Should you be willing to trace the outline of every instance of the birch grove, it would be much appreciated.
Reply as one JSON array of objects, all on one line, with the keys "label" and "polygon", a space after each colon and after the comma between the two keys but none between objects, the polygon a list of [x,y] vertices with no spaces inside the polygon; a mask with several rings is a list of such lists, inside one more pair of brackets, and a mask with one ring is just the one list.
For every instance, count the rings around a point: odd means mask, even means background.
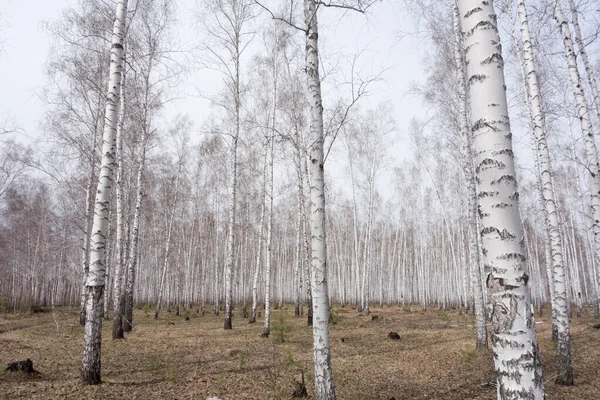
[{"label": "birch grove", "polygon": [[[495,370],[498,399],[540,398],[587,384],[578,374],[582,327],[600,316],[600,164],[595,136],[600,118],[596,63],[600,53],[594,2],[525,0],[496,2],[476,0],[383,2],[375,0],[205,0],[176,5],[169,0],[109,1],[78,0],[40,26],[50,42],[38,101],[44,111],[39,123],[39,144],[8,120],[0,128],[0,313],[22,313],[50,309],[58,329],[60,313],[69,308],[84,328],[84,348],[79,380],[92,385],[102,383],[102,318],[111,319],[113,340],[110,345],[126,350],[149,322],[159,329],[219,321],[223,341],[249,334],[282,352],[287,373],[303,375],[311,398],[334,399],[348,392],[349,381],[337,378],[349,359],[342,352],[360,345],[342,327],[352,322],[371,335],[398,329],[401,345],[412,341],[404,317],[440,319],[430,325],[468,330],[468,353]],[[273,341],[301,324],[294,332],[312,355],[299,356]],[[243,350],[233,349],[242,370],[258,367]]]}]

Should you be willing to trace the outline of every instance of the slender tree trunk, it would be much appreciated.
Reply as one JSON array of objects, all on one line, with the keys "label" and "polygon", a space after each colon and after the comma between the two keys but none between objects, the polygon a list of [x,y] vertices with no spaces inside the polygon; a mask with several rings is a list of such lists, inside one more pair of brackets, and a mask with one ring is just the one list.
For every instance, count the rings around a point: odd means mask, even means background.
[{"label": "slender tree trunk", "polygon": [[117,207],[116,258],[116,262],[114,276],[114,284],[113,299],[114,315],[112,331],[112,339],[124,339],[122,319],[124,304],[124,279],[125,267],[124,263],[125,253],[124,255],[125,245],[123,235],[124,204],[123,193],[123,153],[122,149],[124,117],[125,111],[125,101],[124,90],[126,82],[125,70],[122,75],[122,80],[120,90],[120,109],[116,135],[117,178],[116,187]]},{"label": "slender tree trunk", "polygon": [[584,66],[588,82],[592,92],[593,98],[593,103],[595,106],[596,114],[600,122],[600,95],[592,64],[589,59],[583,39],[579,22],[577,5],[574,0],[569,0],[572,22],[575,34],[575,40],[577,44],[580,56]]},{"label": "slender tree trunk", "polygon": [[259,234],[257,246],[257,250],[255,264],[255,270],[253,278],[252,297],[252,309],[249,323],[253,323],[256,322],[256,318],[258,303],[258,280],[261,262],[262,262],[262,258],[264,238],[264,227],[266,192],[267,159],[268,149],[266,145],[263,160],[263,180],[261,206],[261,213],[259,225]]},{"label": "slender tree trunk", "polygon": [[521,26],[521,30],[528,91],[532,114],[533,132],[537,145],[537,150],[539,157],[543,200],[546,214],[547,229],[550,237],[552,272],[551,276],[552,280],[550,284],[554,287],[556,307],[555,317],[558,334],[558,375],[556,383],[566,385],[573,385],[573,374],[571,360],[570,326],[567,305],[567,297],[564,260],[562,250],[562,241],[552,179],[549,153],[546,139],[545,122],[542,108],[541,95],[536,68],[534,62],[534,58],[526,10],[524,0],[519,0],[518,9]]},{"label": "slender tree trunk", "polygon": [[118,115],[119,92],[123,67],[123,47],[127,4],[127,0],[119,0],[117,3],[111,45],[109,82],[108,83],[103,140],[101,170],[99,176],[92,229],[90,240],[90,267],[86,284],[87,289],[86,314],[82,366],[80,378],[83,383],[92,384],[101,384],[101,347],[103,298],[105,286],[105,256],[108,216],[110,206],[109,202],[114,170],[116,138],[115,134]]},{"label": "slender tree trunk", "polygon": [[124,315],[123,328],[124,332],[131,332],[133,325],[133,298],[135,285],[138,254],[139,235],[141,211],[144,190],[143,181],[143,175],[145,170],[147,135],[146,129],[142,127],[141,149],[141,153],[138,167],[136,197],[134,216],[130,236],[130,245],[128,254],[127,269],[127,275],[125,293]]},{"label": "slender tree trunk", "polygon": [[336,398],[331,366],[331,353],[329,339],[329,302],[327,276],[326,244],[325,199],[323,134],[323,111],[319,70],[317,10],[315,0],[305,0],[306,44],[306,67],[308,91],[309,95],[311,140],[310,153],[310,178],[312,257],[312,269],[311,274],[313,302],[314,373],[315,389],[315,396],[317,400],[332,400]]},{"label": "slender tree trunk", "polygon": [[498,399],[544,399],[544,390],[539,353],[535,332],[527,274],[524,267],[526,262],[523,245],[523,234],[519,215],[517,183],[515,177],[514,163],[503,72],[503,62],[495,12],[492,2],[480,0],[459,0],[459,8],[464,32],[471,111],[471,123],[474,140],[475,167],[478,185],[478,199],[484,262],[492,268],[486,280],[491,298],[494,362],[497,375],[497,389]]},{"label": "slender tree trunk", "polygon": [[90,240],[92,220],[91,215],[92,207],[92,203],[95,202],[95,196],[92,190],[95,172],[95,168],[96,160],[94,155],[96,146],[96,136],[94,132],[93,143],[90,158],[90,170],[86,187],[85,220],[85,231],[83,232],[82,265],[83,278],[80,307],[80,325],[84,326],[86,317],[86,302],[88,290],[86,285],[89,268]]},{"label": "slender tree trunk", "polygon": [[240,48],[240,43],[239,30],[235,31],[235,53],[234,57],[235,69],[235,77],[233,81],[235,131],[234,132],[231,148],[230,180],[229,215],[229,220],[227,246],[227,256],[225,268],[225,305],[224,328],[226,330],[232,329],[232,304],[233,282],[233,269],[235,262],[234,246],[235,242],[236,209],[237,179],[237,148],[240,131],[240,58],[241,53]]},{"label": "slender tree trunk", "polygon": [[[168,216],[167,234],[165,246],[165,255],[159,288],[158,298],[155,311],[155,319],[158,319],[164,290],[165,288],[166,280],[169,268],[169,255],[171,243],[173,222],[174,222],[176,211],[177,195],[179,191],[179,183],[181,172],[181,164],[179,165],[175,186],[175,193],[172,205],[173,209],[170,216]],[[170,296],[167,294],[168,309],[170,312]],[[166,285],[169,289],[170,286]]]},{"label": "slender tree trunk", "polygon": [[302,256],[302,248],[303,200],[304,193],[302,175],[302,156],[300,150],[300,141],[299,132],[296,128],[295,137],[296,137],[295,150],[297,173],[297,225],[296,248],[296,263],[294,288],[295,292],[295,316],[300,316],[302,313],[301,296],[303,283]]},{"label": "slender tree trunk", "polygon": [[267,227],[266,254],[265,267],[265,309],[264,330],[263,335],[267,337],[270,335],[270,322],[271,312],[270,308],[271,286],[271,275],[272,253],[273,217],[273,160],[274,156],[273,151],[274,137],[272,133],[268,139],[269,153],[269,161],[267,183],[267,216],[268,214]]}]

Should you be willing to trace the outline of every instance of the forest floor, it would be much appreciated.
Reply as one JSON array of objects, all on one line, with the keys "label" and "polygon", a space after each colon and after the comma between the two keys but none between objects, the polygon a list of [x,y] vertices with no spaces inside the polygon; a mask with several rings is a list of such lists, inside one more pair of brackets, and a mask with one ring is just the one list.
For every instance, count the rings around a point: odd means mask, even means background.
[{"label": "forest floor", "polygon": [[[111,321],[104,321],[102,353],[102,384],[95,386],[81,385],[78,380],[83,341],[83,330],[78,324],[77,309],[61,309],[54,312],[31,314],[0,314],[0,399],[205,399],[211,395],[223,399],[290,399],[304,369],[309,397],[313,399],[312,346],[312,328],[306,325],[306,317],[293,317],[293,307],[273,311],[273,330],[270,338],[262,338],[263,318],[250,325],[238,315],[234,315],[232,331],[224,331],[222,316],[207,315],[202,318],[192,311],[190,320],[165,311],[155,321],[153,311],[147,308],[135,311],[134,330],[123,340],[111,340]],[[474,318],[453,311],[423,310],[416,306],[409,311],[396,307],[374,308],[370,317],[347,307],[334,309],[335,325],[331,325],[333,375],[339,400],[368,399],[496,399],[496,388],[488,383],[494,381],[491,351],[476,351],[474,344]],[[576,386],[561,387],[554,384],[556,347],[551,340],[551,326],[548,312],[535,320],[543,361],[545,385],[548,399],[600,399],[600,330],[592,327],[598,322],[591,317],[592,310],[587,308],[583,317],[574,317],[572,323],[573,354]],[[38,373],[31,376],[4,371],[3,364],[31,358]],[[387,339],[390,331],[399,332],[400,340]]]}]

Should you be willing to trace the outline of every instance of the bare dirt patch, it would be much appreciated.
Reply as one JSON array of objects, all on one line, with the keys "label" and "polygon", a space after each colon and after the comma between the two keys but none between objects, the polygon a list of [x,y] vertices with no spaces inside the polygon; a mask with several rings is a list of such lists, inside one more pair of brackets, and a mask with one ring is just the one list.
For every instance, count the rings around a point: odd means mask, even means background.
[{"label": "bare dirt patch", "polygon": [[[63,309],[57,312],[28,315],[0,315],[0,364],[2,371],[9,362],[31,358],[38,374],[0,372],[0,398],[55,399],[101,398],[106,399],[204,399],[209,396],[217,396],[221,399],[290,399],[304,370],[309,397],[313,398],[312,347],[312,329],[306,326],[306,317],[293,317],[293,307],[273,312],[274,330],[270,338],[261,338],[262,320],[249,324],[237,314],[234,318],[234,331],[222,331],[223,318],[210,315],[201,317],[192,312],[190,321],[164,311],[156,322],[152,313],[136,310],[134,331],[120,341],[111,340],[111,321],[104,322],[102,357],[103,384],[96,386],[81,385],[78,380],[84,332],[79,326],[77,310]],[[474,346],[474,319],[469,316],[459,315],[454,311],[423,311],[415,306],[410,312],[395,306],[372,310],[378,318],[360,314],[350,308],[334,309],[335,324],[331,326],[333,368],[338,399],[496,399],[496,388],[486,383],[494,381],[491,351],[477,352]],[[591,311],[586,309],[585,317],[573,318],[572,334],[576,386],[560,387],[554,384],[556,348],[551,339],[549,313],[537,318],[537,329],[543,361],[548,399],[597,399],[600,393],[600,380],[596,377],[600,366],[600,330],[595,329]],[[401,340],[388,339],[389,331],[398,332]]]}]

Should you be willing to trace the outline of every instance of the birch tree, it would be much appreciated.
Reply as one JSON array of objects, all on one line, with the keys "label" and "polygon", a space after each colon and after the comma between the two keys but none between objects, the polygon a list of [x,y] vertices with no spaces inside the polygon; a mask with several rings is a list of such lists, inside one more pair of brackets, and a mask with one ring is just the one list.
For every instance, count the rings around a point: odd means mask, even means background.
[{"label": "birch tree", "polygon": [[521,226],[506,94],[504,87],[503,64],[496,16],[492,2],[476,0],[459,0],[459,8],[465,43],[473,141],[481,231],[481,237],[484,261],[491,269],[486,281],[491,299],[492,341],[499,399],[510,399],[521,398],[544,399],[544,391],[539,353],[534,326],[528,282],[529,278],[525,272],[526,259],[523,246],[523,232]]},{"label": "birch tree", "polygon": [[[596,287],[600,289],[600,270],[599,266],[600,260],[600,167],[597,148],[594,138],[594,132],[591,119],[589,104],[584,92],[580,74],[578,68],[576,55],[573,44],[571,32],[568,23],[565,19],[560,2],[556,1],[554,8],[554,17],[558,24],[563,40],[563,44],[567,61],[570,81],[577,108],[578,117],[581,122],[581,128],[585,149],[591,192],[591,206],[592,228],[594,244],[594,251],[596,279]],[[600,291],[596,292],[596,310],[600,309]]]},{"label": "birch tree", "polygon": [[573,374],[571,362],[570,326],[568,312],[568,301],[563,253],[563,245],[560,230],[558,214],[555,198],[549,152],[546,137],[546,131],[544,114],[542,108],[542,95],[539,84],[537,70],[535,64],[527,13],[524,0],[518,0],[518,10],[521,26],[521,31],[528,98],[531,107],[533,127],[533,132],[537,145],[541,175],[542,193],[546,215],[547,229],[549,233],[551,250],[552,275],[550,284],[554,287],[556,311],[553,316],[558,332],[558,376],[556,382],[565,385],[573,385]]},{"label": "birch tree", "polygon": [[116,8],[111,45],[110,70],[107,94],[103,139],[101,169],[99,175],[91,236],[90,257],[90,268],[86,284],[88,295],[86,302],[86,319],[84,331],[84,343],[81,374],[80,378],[83,383],[96,384],[101,383],[101,348],[103,299],[105,286],[105,258],[108,217],[113,176],[114,172],[116,131],[121,75],[123,68],[123,47],[125,31],[125,21],[127,13],[127,0],[118,0]]}]

